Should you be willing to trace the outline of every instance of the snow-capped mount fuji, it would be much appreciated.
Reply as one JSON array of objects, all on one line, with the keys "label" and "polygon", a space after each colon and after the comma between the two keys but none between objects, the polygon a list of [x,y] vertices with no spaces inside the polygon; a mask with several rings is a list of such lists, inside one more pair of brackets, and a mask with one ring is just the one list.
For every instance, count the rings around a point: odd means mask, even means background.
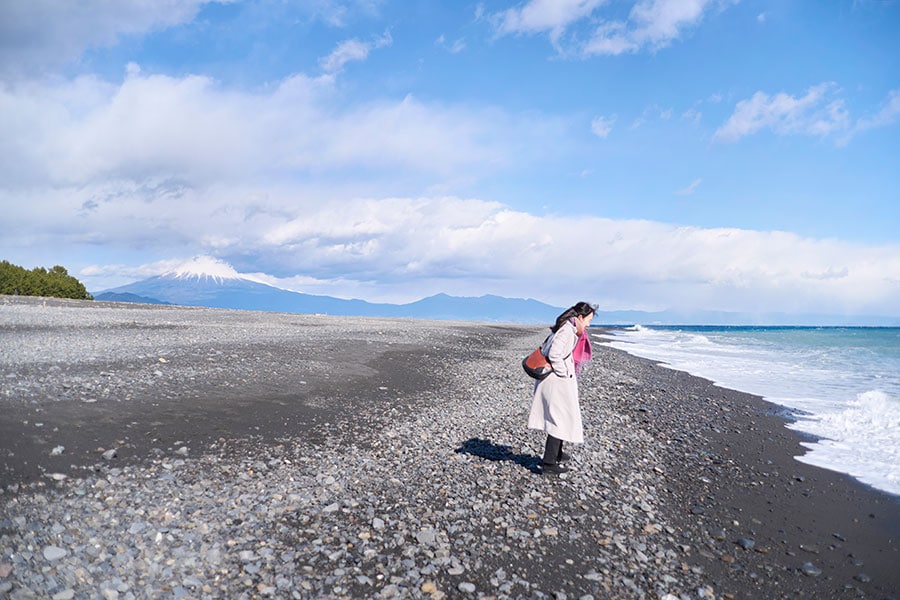
[{"label": "snow-capped mount fuji", "polygon": [[145,302],[157,301],[177,305],[279,312],[352,316],[409,317],[432,319],[484,321],[494,322],[551,323],[561,309],[534,300],[514,299],[491,296],[472,298],[457,297],[440,294],[404,305],[371,303],[361,300],[349,300],[290,291],[265,283],[260,277],[239,273],[226,263],[209,257],[199,257],[175,267],[157,276],[94,294],[96,300],[120,301],[124,298],[138,297]]},{"label": "snow-capped mount fuji", "polygon": [[172,304],[180,305],[282,312],[347,314],[367,314],[368,303],[358,300],[345,300],[324,296],[309,295],[282,289],[271,285],[254,276],[239,273],[226,263],[209,257],[199,257],[178,265],[160,275],[108,290],[94,296],[101,301],[106,295],[119,294],[131,294]]},{"label": "snow-capped mount fuji", "polygon": [[233,279],[241,279],[263,283],[250,275],[243,275],[239,273],[229,264],[208,256],[199,256],[180,264],[165,272],[160,276],[178,279],[212,280],[218,283],[222,283],[226,280]]}]

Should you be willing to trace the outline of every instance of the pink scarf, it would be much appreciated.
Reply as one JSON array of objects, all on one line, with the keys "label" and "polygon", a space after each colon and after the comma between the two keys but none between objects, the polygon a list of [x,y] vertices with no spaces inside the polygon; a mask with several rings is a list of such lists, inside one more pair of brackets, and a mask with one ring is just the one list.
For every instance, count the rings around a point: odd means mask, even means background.
[{"label": "pink scarf", "polygon": [[592,354],[592,350],[588,332],[586,331],[578,337],[573,353],[576,374],[579,374],[584,364],[591,360]]}]

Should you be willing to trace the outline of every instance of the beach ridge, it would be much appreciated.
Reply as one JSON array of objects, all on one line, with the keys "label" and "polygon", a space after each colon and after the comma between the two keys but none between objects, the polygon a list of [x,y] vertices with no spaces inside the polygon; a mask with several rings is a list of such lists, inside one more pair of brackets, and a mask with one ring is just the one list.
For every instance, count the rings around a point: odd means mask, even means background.
[{"label": "beach ridge", "polygon": [[804,450],[772,404],[595,343],[595,353],[580,382],[586,442],[573,448],[573,472],[557,478],[537,474],[543,434],[525,429],[532,385],[517,363],[544,335],[544,328],[515,325],[322,316],[31,299],[6,299],[0,305],[0,435],[0,591],[12,597],[249,597],[744,598],[889,598],[900,590],[899,500],[840,475],[792,459]]}]

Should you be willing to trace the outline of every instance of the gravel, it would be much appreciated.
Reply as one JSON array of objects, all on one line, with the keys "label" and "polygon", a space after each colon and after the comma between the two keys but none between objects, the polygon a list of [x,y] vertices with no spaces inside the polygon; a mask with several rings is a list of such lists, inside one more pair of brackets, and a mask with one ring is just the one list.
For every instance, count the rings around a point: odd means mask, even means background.
[{"label": "gravel", "polygon": [[[749,557],[760,541],[728,533],[712,539],[701,517],[673,487],[672,443],[646,424],[649,395],[630,356],[601,348],[580,378],[586,443],[570,447],[572,471],[559,477],[538,475],[544,435],[525,428],[532,387],[517,361],[545,336],[541,327],[275,314],[181,308],[19,301],[0,306],[0,376],[6,431],[44,429],[39,439],[23,434],[21,446],[6,446],[9,481],[0,495],[0,597],[23,598],[652,598],[666,600],[725,597],[698,560],[718,543]],[[88,418],[77,429],[60,420],[87,411],[99,416],[117,451],[97,446]],[[797,575],[808,581],[822,581],[814,554],[798,563]],[[21,448],[35,448],[26,469]]]}]

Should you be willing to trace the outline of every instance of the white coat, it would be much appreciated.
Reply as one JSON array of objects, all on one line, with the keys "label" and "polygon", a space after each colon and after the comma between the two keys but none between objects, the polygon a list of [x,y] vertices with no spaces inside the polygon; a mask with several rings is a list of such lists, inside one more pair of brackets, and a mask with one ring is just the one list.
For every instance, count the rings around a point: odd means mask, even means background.
[{"label": "white coat", "polygon": [[566,322],[547,342],[548,347],[542,348],[553,369],[553,373],[535,384],[533,401],[528,423],[529,428],[541,430],[554,437],[567,442],[583,443],[583,432],[574,360],[572,355],[577,339],[575,326],[570,322]]}]

